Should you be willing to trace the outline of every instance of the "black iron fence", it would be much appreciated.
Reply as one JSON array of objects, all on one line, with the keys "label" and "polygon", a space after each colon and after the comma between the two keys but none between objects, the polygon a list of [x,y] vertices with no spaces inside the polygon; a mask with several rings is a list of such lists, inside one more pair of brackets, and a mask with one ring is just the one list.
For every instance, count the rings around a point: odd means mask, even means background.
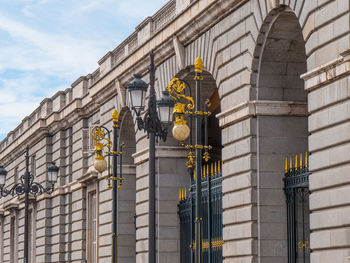
[{"label": "black iron fence", "polygon": [[310,175],[308,163],[308,154],[306,153],[304,157],[301,153],[298,163],[298,156],[295,157],[294,166],[292,158],[290,158],[288,166],[288,157],[285,161],[285,166],[284,189],[286,197],[287,211],[287,219],[288,263],[310,263],[310,248],[309,239],[310,235],[309,224],[309,175]]},{"label": "black iron fence", "polygon": [[[202,232],[201,234],[203,257],[202,263],[219,263],[223,262],[222,253],[223,240],[222,237],[222,183],[221,162],[215,162],[202,167],[202,180],[201,178],[202,189],[201,203],[202,209]],[[195,178],[193,178],[189,191],[185,188],[180,190],[179,197],[179,205],[178,203],[180,222],[180,263],[187,263],[194,262],[195,250],[195,243],[194,222],[195,218],[194,216],[196,196],[195,191],[196,191]]]}]

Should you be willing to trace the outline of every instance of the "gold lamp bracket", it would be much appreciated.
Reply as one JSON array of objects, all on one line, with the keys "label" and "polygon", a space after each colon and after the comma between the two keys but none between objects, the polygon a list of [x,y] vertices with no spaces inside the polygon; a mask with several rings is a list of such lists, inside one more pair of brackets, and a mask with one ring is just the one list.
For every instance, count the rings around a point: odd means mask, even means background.
[{"label": "gold lamp bracket", "polygon": [[[170,82],[167,88],[168,91],[170,96],[171,97],[176,101],[180,100],[182,98],[187,99],[185,100],[189,101],[189,104],[187,104],[187,108],[192,111],[195,107],[194,99],[192,97],[188,96],[185,95],[185,92],[186,86],[185,82],[181,81],[178,78],[174,77]],[[174,107],[174,111],[175,113],[175,109]]]}]

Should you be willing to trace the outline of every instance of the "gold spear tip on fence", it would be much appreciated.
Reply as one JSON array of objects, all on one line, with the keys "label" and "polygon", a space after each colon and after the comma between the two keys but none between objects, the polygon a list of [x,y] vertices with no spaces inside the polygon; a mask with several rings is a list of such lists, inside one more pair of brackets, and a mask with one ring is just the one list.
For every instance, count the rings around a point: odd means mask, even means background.
[{"label": "gold spear tip on fence", "polygon": [[308,152],[306,152],[305,157],[305,166],[307,169],[308,165]]},{"label": "gold spear tip on fence", "polygon": [[298,168],[298,156],[296,153],[295,162],[295,170],[299,169]]},{"label": "gold spear tip on fence", "polygon": [[181,188],[179,191],[179,203],[181,200]]},{"label": "gold spear tip on fence", "polygon": [[300,155],[300,169],[304,168],[303,167],[303,163],[302,152]]},{"label": "gold spear tip on fence", "polygon": [[290,157],[290,167],[289,165],[290,170],[291,172],[293,168],[292,157]]},{"label": "gold spear tip on fence", "polygon": [[185,188],[184,191],[184,200],[188,199],[187,198],[187,188]]},{"label": "gold spear tip on fence", "polygon": [[218,164],[218,173],[222,172],[221,171],[221,161],[219,159]]},{"label": "gold spear tip on fence", "polygon": [[207,170],[206,173],[208,177],[210,176],[209,171],[209,164],[207,164],[206,167]]},{"label": "gold spear tip on fence", "polygon": [[214,167],[212,162],[211,164],[211,176],[213,176],[214,172]]},{"label": "gold spear tip on fence", "polygon": [[289,172],[288,171],[288,159],[286,156],[285,161],[285,173]]},{"label": "gold spear tip on fence", "polygon": [[217,162],[215,162],[214,165],[214,173],[217,174]]}]

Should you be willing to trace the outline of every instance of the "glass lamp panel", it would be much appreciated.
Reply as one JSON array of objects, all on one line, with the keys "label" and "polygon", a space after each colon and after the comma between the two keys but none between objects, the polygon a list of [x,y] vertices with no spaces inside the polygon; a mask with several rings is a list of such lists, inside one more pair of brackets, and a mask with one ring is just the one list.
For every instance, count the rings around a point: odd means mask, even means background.
[{"label": "glass lamp panel", "polygon": [[53,175],[52,174],[53,172],[49,170],[48,173],[48,180],[51,184],[52,182],[52,177]]},{"label": "glass lamp panel", "polygon": [[173,113],[174,107],[172,106],[170,107],[169,108],[169,123],[172,123],[173,121]]},{"label": "glass lamp panel", "polygon": [[0,186],[4,186],[5,184],[5,183],[7,172],[3,166],[1,164],[0,166]]},{"label": "glass lamp panel", "polygon": [[131,90],[130,92],[131,106],[137,109],[143,108],[143,105],[144,91],[140,90]]},{"label": "glass lamp panel", "polygon": [[0,186],[4,186],[5,185],[6,175],[1,173],[0,174]]},{"label": "glass lamp panel", "polygon": [[158,108],[159,118],[162,123],[167,123],[169,120],[169,116],[168,107],[163,107],[165,106],[161,107],[159,106]]},{"label": "glass lamp panel", "polygon": [[173,107],[167,106],[158,106],[158,112],[159,118],[162,123],[169,123],[173,121]]},{"label": "glass lamp panel", "polygon": [[51,168],[48,172],[48,181],[53,184],[57,182],[58,173],[59,172],[52,169]]},{"label": "glass lamp panel", "polygon": [[58,175],[58,171],[53,171],[52,174],[52,183],[56,183],[57,181]]}]

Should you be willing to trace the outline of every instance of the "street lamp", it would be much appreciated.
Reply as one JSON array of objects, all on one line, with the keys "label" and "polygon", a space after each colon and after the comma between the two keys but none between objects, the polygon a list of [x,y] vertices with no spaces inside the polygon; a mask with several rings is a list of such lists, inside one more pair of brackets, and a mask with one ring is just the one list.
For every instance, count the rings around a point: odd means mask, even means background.
[{"label": "street lamp", "polygon": [[[113,190],[112,223],[113,224],[112,231],[112,263],[116,263],[118,260],[118,241],[117,243],[118,235],[118,217],[117,213],[118,197],[118,189],[122,189],[123,185],[122,168],[122,149],[126,146],[122,142],[120,146],[120,151],[118,151],[118,127],[119,115],[116,109],[112,114],[113,125],[112,123],[113,130],[113,142],[112,142],[109,129],[103,126],[92,126],[90,133],[92,138],[95,142],[95,151],[96,155],[95,157],[94,168],[101,174],[108,169],[108,189],[111,189],[111,179],[113,182]],[[110,175],[110,158],[111,154],[113,158],[113,169],[112,178]],[[118,162],[117,157],[119,156],[120,164],[120,177],[118,177],[117,168]],[[105,160],[104,153],[108,158],[108,162]]]},{"label": "street lamp", "polygon": [[50,186],[45,187],[39,183],[34,182],[34,175],[29,172],[29,148],[27,145],[26,152],[26,170],[24,174],[20,178],[20,183],[15,184],[11,189],[5,189],[5,183],[7,172],[4,167],[0,165],[0,194],[3,198],[9,195],[15,196],[16,195],[21,196],[19,195],[25,194],[25,218],[24,241],[24,263],[28,262],[28,232],[29,224],[28,226],[29,218],[29,194],[36,196],[45,193],[51,194],[54,190],[54,186],[57,181],[59,169],[60,168],[56,166],[55,162],[51,162],[47,169],[47,173],[48,179]]},{"label": "street lamp", "polygon": [[[169,96],[173,98],[176,102],[174,109],[174,113],[175,117],[174,126],[172,131],[173,137],[179,141],[184,145],[184,141],[189,137],[189,144],[185,146],[189,151],[187,165],[192,180],[196,180],[196,193],[195,216],[195,263],[200,263],[202,256],[202,246],[201,235],[203,226],[201,202],[202,159],[204,159],[207,163],[210,158],[209,150],[213,147],[208,145],[208,135],[207,131],[208,125],[208,117],[211,113],[207,110],[210,105],[210,101],[206,100],[203,111],[201,111],[201,104],[200,83],[203,79],[202,75],[203,61],[198,57],[194,63],[196,87],[195,101],[191,95],[191,87],[185,80],[179,79],[174,77],[169,84],[167,89]],[[188,127],[185,116],[189,116],[191,119],[195,118],[195,135],[196,140],[194,146],[192,143],[192,124]],[[209,261],[212,247],[211,236],[211,231],[208,232],[208,241]],[[202,120],[204,117],[205,138],[203,146],[202,142]],[[208,185],[208,189],[210,192],[210,185]],[[204,154],[201,153],[204,149]],[[209,178],[207,183],[210,183]],[[186,101],[184,103],[180,101]],[[210,208],[208,210],[210,214]]]},{"label": "street lamp", "polygon": [[148,84],[141,79],[141,75],[134,75],[135,79],[126,86],[129,94],[129,98],[132,110],[136,113],[136,117],[138,128],[139,130],[143,130],[147,133],[149,140],[149,258],[148,263],[155,263],[155,185],[155,139],[161,138],[164,142],[167,137],[167,128],[165,125],[172,122],[172,114],[174,106],[174,102],[167,91],[163,92],[163,96],[161,100],[156,101],[156,95],[154,86],[155,82],[155,74],[154,55],[152,51],[150,54],[150,90],[147,110],[145,113],[144,118],[141,117],[141,113],[145,107],[145,100]]}]

